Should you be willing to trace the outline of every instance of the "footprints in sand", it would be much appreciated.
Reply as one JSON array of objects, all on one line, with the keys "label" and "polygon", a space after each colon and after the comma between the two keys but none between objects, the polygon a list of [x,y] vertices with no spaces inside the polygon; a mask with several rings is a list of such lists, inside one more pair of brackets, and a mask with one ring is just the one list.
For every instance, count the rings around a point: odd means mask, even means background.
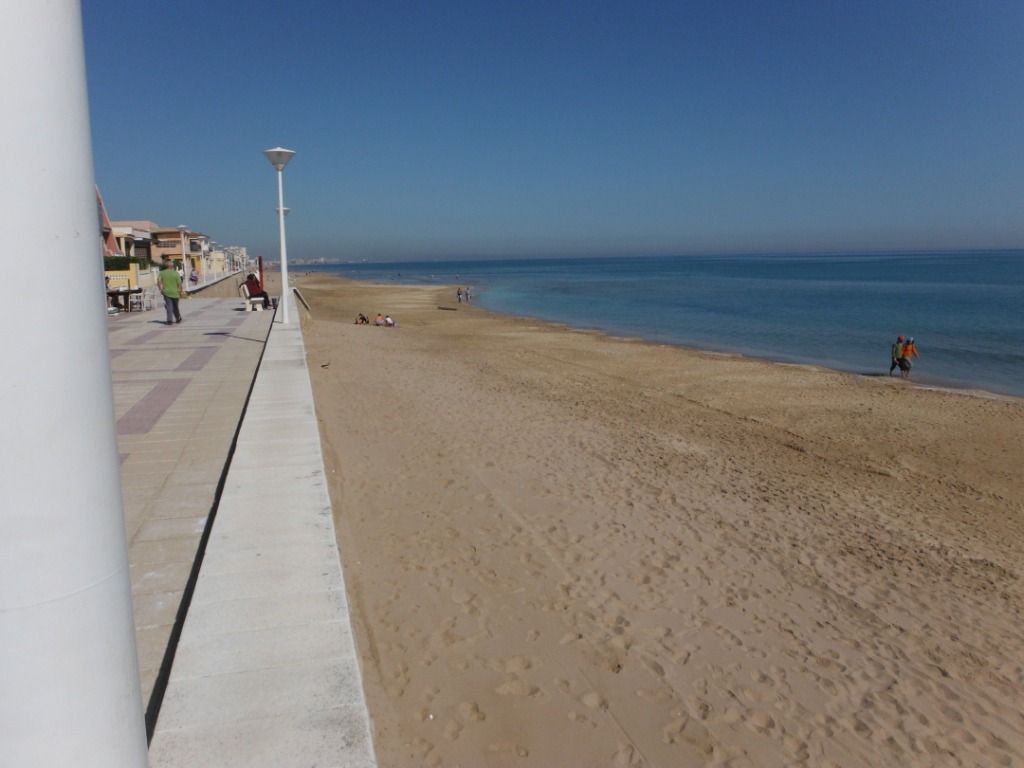
[{"label": "footprints in sand", "polygon": [[516,656],[504,660],[496,659],[489,665],[494,669],[503,673],[507,677],[494,691],[501,696],[534,697],[543,693],[540,687],[525,680],[522,675],[533,668],[534,663],[532,659],[526,656]]},{"label": "footprints in sand", "polygon": [[476,595],[468,590],[460,588],[453,588],[450,593],[450,599],[464,611],[472,615],[480,612],[475,603]]},{"label": "footprints in sand", "polygon": [[517,677],[513,677],[505,681],[495,689],[496,693],[502,696],[512,696],[529,697],[536,696],[541,692],[539,687],[531,684]]},{"label": "footprints in sand", "polygon": [[457,715],[464,722],[480,722],[486,719],[486,715],[480,710],[478,705],[474,702],[461,702],[457,708]]},{"label": "footprints in sand", "polygon": [[530,657],[524,656],[516,656],[508,659],[502,664],[504,671],[509,674],[516,674],[525,672],[533,667],[534,663]]},{"label": "footprints in sand", "polygon": [[575,725],[582,725],[592,729],[597,727],[597,723],[591,718],[576,710],[570,710],[567,714],[568,721]]},{"label": "footprints in sand", "polygon": [[612,756],[612,764],[613,768],[643,768],[646,764],[638,750],[633,745],[620,742],[615,752]]},{"label": "footprints in sand", "polygon": [[707,729],[685,714],[677,711],[672,713],[673,719],[661,728],[662,741],[666,744],[671,745],[679,743],[684,743],[698,748],[699,751],[705,754],[711,754],[714,748],[714,743]]},{"label": "footprints in sand", "polygon": [[510,741],[502,741],[493,743],[488,746],[488,752],[495,753],[513,755],[519,758],[527,758],[531,752],[524,746]]},{"label": "footprints in sand", "polygon": [[[367,563],[358,576],[381,586],[365,600],[381,659],[373,662],[398,728],[410,730],[408,754],[386,765],[609,765],[619,768],[668,765],[759,766],[844,766],[1024,765],[1024,724],[1016,714],[1024,679],[1019,583],[987,553],[949,547],[902,524],[924,504],[840,464],[822,462],[822,445],[805,453],[781,450],[760,424],[724,440],[728,417],[689,410],[684,425],[665,409],[648,421],[643,409],[597,414],[568,427],[535,401],[524,411],[503,380],[490,397],[465,405],[480,415],[485,441],[468,434],[443,446],[434,468],[405,446],[406,431],[433,443],[450,432],[446,409],[403,411],[402,429],[376,462],[359,464],[361,472],[380,471],[379,481],[342,500],[343,514],[382,514],[388,522],[380,539],[359,544],[399,553],[386,563]],[[441,374],[418,382],[439,405],[448,402]],[[589,759],[576,763],[552,758],[566,741]],[[642,438],[622,446],[614,440],[625,433]],[[361,462],[361,443],[344,460]],[[518,393],[531,393],[529,382],[517,381]],[[410,488],[436,488],[434,495],[410,492]]]},{"label": "footprints in sand", "polygon": [[462,702],[456,708],[454,713],[445,725],[444,732],[445,737],[451,740],[457,740],[465,727],[486,720],[486,716],[475,702]]},{"label": "footprints in sand", "polygon": [[[420,722],[431,723],[446,717],[442,732],[446,739],[453,741],[458,739],[466,727],[486,721],[487,717],[476,702],[468,701],[463,701],[447,713],[436,713],[435,699],[440,692],[438,688],[430,688],[425,691],[421,697]],[[420,747],[431,743],[423,740]]]}]

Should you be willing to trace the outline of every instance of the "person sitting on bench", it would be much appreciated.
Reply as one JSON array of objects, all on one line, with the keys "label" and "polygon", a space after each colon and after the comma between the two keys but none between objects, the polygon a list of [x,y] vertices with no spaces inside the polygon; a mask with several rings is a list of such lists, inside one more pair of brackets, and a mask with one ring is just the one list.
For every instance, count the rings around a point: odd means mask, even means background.
[{"label": "person sitting on bench", "polygon": [[249,273],[245,281],[245,285],[250,299],[254,299],[263,298],[263,309],[268,309],[270,305],[270,297],[263,289],[257,276],[253,273]]}]

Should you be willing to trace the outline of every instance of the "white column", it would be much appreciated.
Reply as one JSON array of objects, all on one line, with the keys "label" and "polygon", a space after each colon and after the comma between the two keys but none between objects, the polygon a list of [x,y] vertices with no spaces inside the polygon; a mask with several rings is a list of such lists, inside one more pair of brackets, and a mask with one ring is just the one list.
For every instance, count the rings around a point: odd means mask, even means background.
[{"label": "white column", "polygon": [[185,233],[185,229],[179,229],[180,235],[180,246],[182,254],[182,261],[181,265],[183,274],[184,283],[187,290],[187,282],[189,274],[189,267],[186,248]]},{"label": "white column", "polygon": [[290,289],[289,287],[286,244],[285,227],[285,212],[283,200],[283,168],[277,168],[278,182],[278,207],[282,288],[281,293],[281,322],[287,325],[289,316]]},{"label": "white column", "polygon": [[0,60],[5,71],[4,119],[0,121],[3,172],[0,176],[0,202],[5,240],[0,255],[5,284],[3,329],[0,333],[0,424],[0,686],[0,766],[68,766],[139,767],[147,765],[146,739],[137,666],[106,325],[105,299],[91,151],[81,17],[79,0],[6,0],[0,34]]}]

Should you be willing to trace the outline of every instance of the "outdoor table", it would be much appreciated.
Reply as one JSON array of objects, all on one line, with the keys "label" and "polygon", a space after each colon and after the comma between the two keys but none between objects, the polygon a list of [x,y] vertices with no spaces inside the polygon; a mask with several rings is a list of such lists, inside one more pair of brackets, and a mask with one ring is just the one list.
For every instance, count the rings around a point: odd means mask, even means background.
[{"label": "outdoor table", "polygon": [[112,304],[121,310],[126,312],[130,311],[130,304],[128,297],[132,294],[142,293],[143,288],[138,288],[126,289],[108,289],[106,292],[108,297],[112,299]]}]

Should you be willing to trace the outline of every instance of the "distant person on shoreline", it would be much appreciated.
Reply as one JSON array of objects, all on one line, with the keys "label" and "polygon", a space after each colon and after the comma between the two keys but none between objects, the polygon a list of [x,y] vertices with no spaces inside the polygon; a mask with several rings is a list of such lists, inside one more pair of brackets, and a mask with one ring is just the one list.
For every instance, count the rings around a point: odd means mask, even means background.
[{"label": "distant person on shoreline", "polygon": [[909,379],[912,366],[911,358],[919,358],[919,354],[913,337],[908,337],[902,348],[902,354],[899,360],[899,365],[902,379]]},{"label": "distant person on shoreline", "polygon": [[374,323],[375,326],[384,326],[384,316],[380,313],[378,313],[375,318]]},{"label": "distant person on shoreline", "polygon": [[892,345],[891,350],[891,363],[889,371],[889,376],[892,376],[893,372],[899,367],[899,361],[902,356],[904,341],[904,336],[900,335]]},{"label": "distant person on shoreline", "polygon": [[355,324],[360,325],[369,325],[369,320],[364,314],[360,313],[355,320]]},{"label": "distant person on shoreline", "polygon": [[168,259],[163,262],[163,266],[158,274],[158,287],[164,298],[166,314],[166,325],[182,322],[179,306],[179,301],[186,293],[181,275],[174,265],[172,260]]},{"label": "distant person on shoreline", "polygon": [[384,327],[395,327],[396,323],[390,315],[386,315],[384,319]]},{"label": "distant person on shoreline", "polygon": [[461,287],[457,288],[457,299],[458,303],[462,303],[463,299],[463,292]]},{"label": "distant person on shoreline", "polygon": [[250,299],[254,299],[263,298],[263,309],[268,309],[270,305],[270,297],[263,288],[257,276],[253,273],[249,273],[244,284],[247,290]]},{"label": "distant person on shoreline", "polygon": [[470,303],[470,287],[466,286],[463,291],[463,295],[466,303]]}]

